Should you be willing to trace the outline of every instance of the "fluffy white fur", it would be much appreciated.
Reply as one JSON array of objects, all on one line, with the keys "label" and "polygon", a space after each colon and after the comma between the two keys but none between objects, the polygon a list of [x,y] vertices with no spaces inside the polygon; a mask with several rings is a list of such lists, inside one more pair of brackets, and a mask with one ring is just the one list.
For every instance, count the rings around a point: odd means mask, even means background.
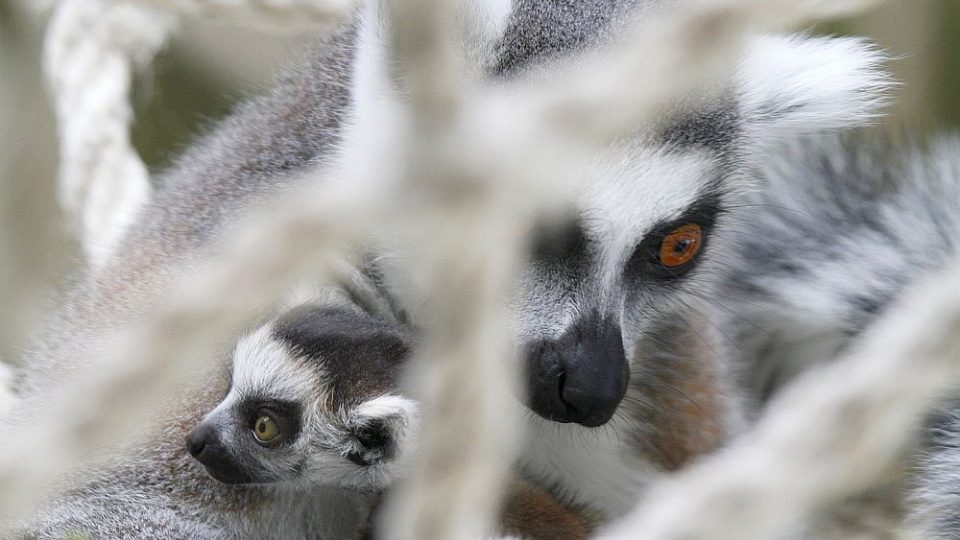
[{"label": "fluffy white fur", "polygon": [[882,51],[864,39],[848,38],[813,37],[800,35],[784,36],[768,35],[754,38],[749,44],[736,74],[740,105],[748,135],[757,142],[775,141],[814,131],[853,127],[867,122],[876,117],[886,100],[885,93],[893,83],[882,67],[886,57]]},{"label": "fluffy white fur", "polygon": [[314,371],[305,369],[297,363],[289,350],[271,335],[272,325],[267,324],[261,327],[250,334],[240,339],[234,353],[233,387],[225,400],[219,405],[218,409],[230,407],[238,400],[248,395],[261,394],[296,402],[317,402],[327,399],[327,396],[316,393],[323,389],[322,381],[323,375],[321,366],[316,366]]}]

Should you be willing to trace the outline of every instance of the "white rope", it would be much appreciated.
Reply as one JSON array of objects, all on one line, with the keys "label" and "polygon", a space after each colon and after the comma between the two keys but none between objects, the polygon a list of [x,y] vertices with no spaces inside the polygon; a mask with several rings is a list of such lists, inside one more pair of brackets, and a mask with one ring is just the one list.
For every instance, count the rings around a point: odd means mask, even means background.
[{"label": "white rope", "polygon": [[[548,184],[533,174],[518,177],[531,188],[524,194],[517,194],[511,177],[493,163],[502,163],[500,151],[485,143],[490,134],[472,122],[473,94],[463,53],[457,49],[456,18],[464,4],[447,0],[406,0],[402,2],[384,2],[387,33],[388,65],[396,65],[396,84],[404,89],[408,121],[399,137],[401,151],[398,166],[405,178],[406,198],[410,207],[421,210],[397,215],[400,225],[412,232],[409,251],[428,302],[417,310],[428,339],[414,363],[412,376],[422,407],[422,431],[411,471],[387,503],[385,529],[397,540],[480,538],[491,530],[518,444],[519,426],[511,392],[519,376],[518,362],[504,324],[509,293],[533,211],[547,203]],[[533,193],[545,194],[539,202]]]},{"label": "white rope", "polygon": [[133,118],[130,91],[134,70],[149,63],[165,41],[174,23],[172,14],[111,0],[63,0],[55,6],[46,37],[44,65],[50,89],[54,97],[60,143],[59,194],[60,203],[76,227],[89,262],[96,266],[102,264],[141,206],[149,199],[151,188],[147,169],[131,144],[129,129]]}]

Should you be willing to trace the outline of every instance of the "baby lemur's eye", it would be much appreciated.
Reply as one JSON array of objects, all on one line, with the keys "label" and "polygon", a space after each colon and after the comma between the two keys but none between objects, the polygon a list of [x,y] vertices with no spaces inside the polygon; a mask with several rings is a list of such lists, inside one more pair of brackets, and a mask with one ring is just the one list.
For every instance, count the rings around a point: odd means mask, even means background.
[{"label": "baby lemur's eye", "polygon": [[269,448],[286,441],[296,434],[297,428],[295,419],[271,408],[260,408],[253,413],[250,418],[250,430],[258,444]]},{"label": "baby lemur's eye", "polygon": [[257,417],[252,427],[253,433],[258,442],[264,443],[268,443],[272,442],[279,437],[280,433],[279,425],[273,417],[267,413]]},{"label": "baby lemur's eye", "polygon": [[289,442],[296,437],[300,430],[300,410],[295,404],[284,402],[271,402],[264,403],[249,403],[246,415],[248,428],[255,441],[260,445],[267,448],[272,448],[284,443]]},{"label": "baby lemur's eye", "polygon": [[702,243],[702,231],[699,225],[691,223],[676,228],[664,237],[660,247],[659,256],[659,263],[670,269],[678,269],[693,261],[700,250]]}]

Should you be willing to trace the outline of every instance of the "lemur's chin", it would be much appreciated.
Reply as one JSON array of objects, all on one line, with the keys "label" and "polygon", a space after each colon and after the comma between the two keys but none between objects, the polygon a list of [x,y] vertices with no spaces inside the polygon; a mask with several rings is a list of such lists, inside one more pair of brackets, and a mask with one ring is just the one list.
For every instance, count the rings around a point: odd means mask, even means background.
[{"label": "lemur's chin", "polygon": [[213,467],[205,466],[206,471],[209,476],[220,483],[234,485],[254,483],[254,479],[249,475],[240,470],[228,470],[218,467]]},{"label": "lemur's chin", "polygon": [[581,421],[575,422],[580,425],[589,428],[595,428],[600,427],[606,424],[611,420],[613,416],[612,410],[608,415],[607,413],[600,415],[590,416]]},{"label": "lemur's chin", "polygon": [[592,415],[582,419],[560,418],[553,416],[549,416],[539,415],[542,420],[554,423],[568,425],[580,426],[588,428],[594,428],[601,427],[609,422],[613,416],[612,411],[610,414],[600,415]]},{"label": "lemur's chin", "polygon": [[341,480],[341,484],[351,489],[364,493],[373,493],[380,492],[388,488],[396,478],[395,470],[387,463],[380,464],[361,467]]}]

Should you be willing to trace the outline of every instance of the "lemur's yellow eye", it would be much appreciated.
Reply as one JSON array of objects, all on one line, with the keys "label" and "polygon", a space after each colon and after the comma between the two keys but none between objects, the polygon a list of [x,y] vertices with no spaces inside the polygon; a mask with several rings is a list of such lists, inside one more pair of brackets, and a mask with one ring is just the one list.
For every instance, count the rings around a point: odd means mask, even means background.
[{"label": "lemur's yellow eye", "polygon": [[274,441],[280,434],[280,428],[275,419],[268,415],[262,414],[256,418],[253,424],[252,429],[254,436],[259,442],[266,443]]},{"label": "lemur's yellow eye", "polygon": [[702,231],[699,225],[690,223],[677,228],[664,237],[660,251],[660,263],[669,268],[674,268],[682,266],[692,261],[699,252],[702,242]]}]

